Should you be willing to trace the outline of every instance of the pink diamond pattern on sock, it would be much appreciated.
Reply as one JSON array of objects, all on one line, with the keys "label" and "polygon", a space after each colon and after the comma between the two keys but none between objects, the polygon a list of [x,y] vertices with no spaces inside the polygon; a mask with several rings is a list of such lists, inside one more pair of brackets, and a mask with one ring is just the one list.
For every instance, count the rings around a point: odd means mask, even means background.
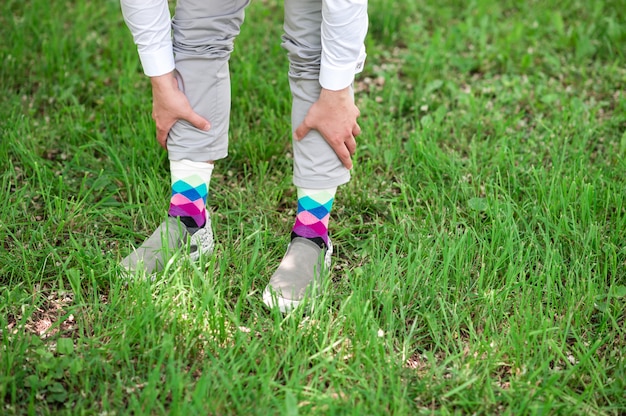
[{"label": "pink diamond pattern on sock", "polygon": [[292,232],[301,237],[308,238],[321,238],[328,245],[328,225],[336,188],[321,190],[314,190],[298,188],[298,210],[296,216],[296,220]]},{"label": "pink diamond pattern on sock", "polygon": [[175,174],[174,169],[172,169],[172,193],[168,215],[175,217],[188,217],[194,220],[197,227],[203,227],[206,221],[206,202],[208,194],[208,188],[207,184],[200,175],[191,175],[184,177]]}]

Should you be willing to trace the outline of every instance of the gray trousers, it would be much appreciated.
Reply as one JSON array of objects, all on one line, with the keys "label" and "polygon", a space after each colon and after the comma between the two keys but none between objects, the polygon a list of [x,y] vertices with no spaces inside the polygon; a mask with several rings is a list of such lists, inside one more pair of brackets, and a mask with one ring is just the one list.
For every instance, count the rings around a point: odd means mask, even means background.
[{"label": "gray trousers", "polygon": [[[201,131],[185,121],[178,121],[170,131],[167,144],[170,160],[188,159],[194,161],[218,160],[227,157],[230,107],[230,79],[228,62],[234,43],[244,19],[244,10],[251,0],[178,0],[173,21],[173,36],[176,70],[180,88],[186,95],[195,111],[210,121],[213,128],[207,132]],[[285,0],[283,47],[287,50],[289,62],[289,82],[292,95],[292,133],[302,121],[310,107],[318,99],[321,88],[318,80],[321,60],[321,14],[322,0]],[[301,141],[293,140],[294,160],[293,182],[296,186],[313,189],[323,189],[338,186],[349,181],[351,172],[344,167],[335,153],[318,132],[313,130]]]}]

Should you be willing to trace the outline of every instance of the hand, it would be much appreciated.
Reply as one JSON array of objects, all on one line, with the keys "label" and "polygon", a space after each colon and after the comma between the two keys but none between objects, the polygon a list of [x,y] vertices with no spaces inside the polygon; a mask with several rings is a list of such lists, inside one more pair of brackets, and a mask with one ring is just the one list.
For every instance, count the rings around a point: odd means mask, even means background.
[{"label": "hand", "polygon": [[353,165],[351,157],[356,152],[356,137],[362,132],[357,122],[360,112],[355,104],[349,88],[344,89],[337,91],[322,89],[319,99],[310,108],[304,120],[297,128],[294,133],[295,140],[301,140],[313,129],[317,130],[332,148],[347,169],[351,169]]},{"label": "hand", "polygon": [[163,148],[167,149],[166,141],[171,127],[179,120],[186,120],[198,129],[208,131],[211,126],[208,121],[193,110],[187,98],[184,94],[178,87],[178,83],[172,72],[164,75],[151,78],[153,98],[153,105],[152,118],[155,120],[157,132],[156,139]]}]

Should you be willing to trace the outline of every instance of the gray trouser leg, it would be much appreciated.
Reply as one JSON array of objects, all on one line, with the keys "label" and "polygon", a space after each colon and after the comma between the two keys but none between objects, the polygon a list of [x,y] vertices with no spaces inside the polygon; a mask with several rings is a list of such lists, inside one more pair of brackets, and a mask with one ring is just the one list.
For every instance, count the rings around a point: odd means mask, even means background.
[{"label": "gray trouser leg", "polygon": [[[292,95],[292,132],[303,121],[310,107],[319,97],[321,87],[318,80],[321,60],[321,42],[322,0],[284,0],[285,17],[283,41],[282,45],[288,52],[289,64],[289,78]],[[340,160],[332,149],[318,132],[313,130],[301,141],[293,141],[294,155],[294,168],[293,181],[296,186],[313,189],[322,189],[338,186],[350,181],[350,171],[343,166]]]},{"label": "gray trouser leg", "polygon": [[244,17],[244,10],[250,0],[178,0],[173,23],[173,37],[176,67],[176,75],[181,89],[185,94],[196,112],[210,121],[212,128],[207,132],[201,131],[185,121],[179,121],[172,128],[169,134],[167,143],[169,159],[174,160],[186,159],[198,162],[221,159],[228,155],[228,132],[230,112],[230,80],[228,60],[233,49],[234,40],[239,33]]}]

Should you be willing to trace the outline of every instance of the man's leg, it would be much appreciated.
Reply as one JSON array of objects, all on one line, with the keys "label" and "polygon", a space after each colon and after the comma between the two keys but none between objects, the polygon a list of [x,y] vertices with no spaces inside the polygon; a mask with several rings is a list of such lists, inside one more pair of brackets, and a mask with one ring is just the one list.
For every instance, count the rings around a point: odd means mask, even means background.
[{"label": "man's leg", "polygon": [[[264,293],[264,302],[271,307],[277,306],[284,312],[294,309],[307,293],[317,291],[322,283],[322,278],[330,266],[330,256],[332,252],[332,245],[328,236],[328,223],[335,193],[338,186],[349,181],[351,172],[345,168],[333,150],[317,131],[313,130],[301,141],[293,140],[294,156],[294,174],[293,179],[298,195],[298,212],[292,232],[292,239],[285,255]],[[288,53],[289,63],[289,78],[292,95],[292,132],[301,124],[312,104],[318,100],[320,93],[319,75],[321,59],[322,0],[285,0],[285,18],[283,44]]]},{"label": "man's leg", "polygon": [[180,89],[184,92],[195,111],[210,121],[212,127],[208,132],[197,129],[185,121],[180,121],[174,125],[169,134],[167,145],[170,160],[181,160],[186,159],[199,162],[213,161],[226,157],[228,152],[228,133],[230,109],[230,79],[228,61],[244,18],[244,10],[250,0],[178,0],[173,23],[173,43],[176,65],[176,73]]},{"label": "man's leg", "polygon": [[230,109],[230,81],[228,61],[244,18],[244,10],[250,0],[179,0],[172,23],[177,78],[180,90],[184,92],[194,111],[210,121],[212,129],[203,132],[182,119],[170,129],[167,144],[171,175],[172,195],[167,219],[142,245],[122,261],[122,265],[131,272],[141,266],[148,274],[161,269],[174,249],[188,243],[192,258],[197,258],[202,253],[210,253],[213,248],[213,238],[210,221],[206,208],[210,180],[213,169],[213,161],[226,157],[228,152],[228,133]]}]

